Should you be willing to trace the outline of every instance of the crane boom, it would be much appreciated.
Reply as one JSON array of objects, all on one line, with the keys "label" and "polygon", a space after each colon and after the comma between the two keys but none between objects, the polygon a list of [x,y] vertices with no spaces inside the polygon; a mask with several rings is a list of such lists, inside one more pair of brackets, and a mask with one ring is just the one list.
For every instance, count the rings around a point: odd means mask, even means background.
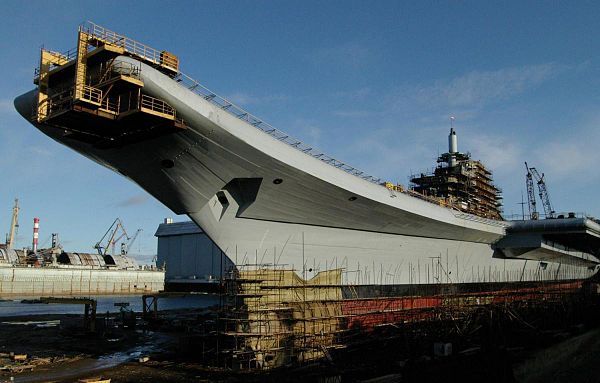
[{"label": "crane boom", "polygon": [[11,223],[8,237],[6,243],[6,247],[11,250],[14,246],[17,232],[19,226],[18,222],[18,218],[20,207],[19,209],[18,199],[15,199],[15,203],[13,209]]},{"label": "crane boom", "polygon": [[539,219],[539,215],[536,208],[536,200],[534,188],[533,177],[529,167],[528,166],[527,162],[525,162],[527,172],[526,177],[527,194],[528,200],[528,204],[530,219],[535,220]]},{"label": "crane boom", "polygon": [[[95,244],[94,248],[98,251],[99,255],[107,255],[109,250],[111,248],[114,255],[114,251],[115,243],[119,240],[124,237],[129,241],[129,237],[124,227],[120,218],[116,218],[101,239]],[[104,247],[103,242],[108,236],[108,241]],[[117,235],[119,228],[122,232],[118,238]]]},{"label": "crane boom", "polygon": [[544,211],[547,218],[554,218],[554,214],[555,212],[552,207],[547,189],[544,178],[544,172],[540,175],[536,168],[531,168],[531,171],[537,183],[539,191],[540,200],[541,200]]},{"label": "crane boom", "polygon": [[[109,242],[109,244],[112,250],[112,253],[114,256],[115,252],[115,247],[118,242],[124,237],[129,241],[129,237],[124,227],[120,221],[117,225]],[[116,237],[116,234],[119,228],[123,231],[122,232],[120,236]]]},{"label": "crane boom", "polygon": [[[544,173],[540,174],[535,167],[528,167],[527,163],[525,163],[528,171],[527,176],[528,197],[530,200],[533,199],[533,205],[535,209],[535,197],[533,189],[533,180],[535,180],[538,187],[539,195],[546,218],[554,218],[555,211],[552,207],[550,200],[549,194],[547,188],[544,178]],[[532,217],[532,219],[538,219],[533,217]]]},{"label": "crane boom", "polygon": [[126,247],[123,247],[122,252],[123,256],[124,255],[128,254],[131,248],[142,230],[140,227],[131,238],[127,244]]}]

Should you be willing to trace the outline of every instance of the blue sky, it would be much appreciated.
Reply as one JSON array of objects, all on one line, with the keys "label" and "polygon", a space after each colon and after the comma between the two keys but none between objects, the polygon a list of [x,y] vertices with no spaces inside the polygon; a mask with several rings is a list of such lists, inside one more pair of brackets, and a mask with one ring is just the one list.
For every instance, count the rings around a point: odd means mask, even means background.
[{"label": "blue sky", "polygon": [[369,173],[406,184],[409,173],[433,167],[437,154],[446,150],[450,116],[455,116],[460,151],[469,151],[494,171],[496,184],[504,190],[505,214],[518,213],[524,184],[524,160],[546,174],[550,196],[557,211],[575,211],[600,216],[599,190],[600,96],[600,2],[519,2],[281,1],[135,1],[6,1],[0,2],[1,33],[0,84],[0,235],[8,230],[13,198],[18,197],[22,205],[18,246],[29,245],[33,216],[41,217],[40,243],[48,245],[51,232],[59,232],[67,249],[89,252],[116,216],[122,218],[130,232],[144,230],[132,252],[148,256],[156,252],[155,229],[165,216],[184,221],[130,182],[48,139],[18,116],[11,105],[14,97],[30,89],[41,45],[61,52],[75,46],[77,26],[87,19],[160,49],[178,54],[184,72],[273,125]]}]

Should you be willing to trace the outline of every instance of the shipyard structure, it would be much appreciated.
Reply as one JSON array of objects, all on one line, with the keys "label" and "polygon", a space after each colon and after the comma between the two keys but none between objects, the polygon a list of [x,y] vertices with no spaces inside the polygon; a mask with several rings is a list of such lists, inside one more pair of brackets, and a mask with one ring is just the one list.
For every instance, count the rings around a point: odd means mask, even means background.
[{"label": "shipyard structure", "polygon": [[448,138],[449,144],[449,151],[441,155],[437,160],[438,166],[430,173],[423,173],[411,176],[410,180],[413,190],[424,195],[442,199],[447,206],[481,217],[498,220],[502,220],[501,213],[501,190],[494,186],[491,172],[479,161],[471,159],[470,154],[458,152],[458,136],[452,127]]},{"label": "shipyard structure", "polygon": [[64,296],[118,294],[141,294],[163,290],[164,286],[164,270],[151,266],[140,266],[127,253],[128,247],[123,243],[119,252],[113,251],[118,238],[125,236],[119,232],[122,227],[118,218],[107,232],[107,246],[103,247],[99,242],[96,246],[99,253],[68,252],[60,245],[57,234],[52,234],[52,245],[48,248],[38,248],[40,218],[34,219],[32,244],[31,248],[15,249],[15,241],[19,210],[18,200],[15,200],[10,228],[5,244],[0,244],[0,297],[41,296]]},{"label": "shipyard structure", "polygon": [[439,320],[443,318],[466,319],[485,306],[558,301],[577,292],[596,274],[600,260],[600,225],[588,216],[547,220],[509,221],[502,219],[499,193],[486,166],[457,151],[455,131],[451,131],[449,152],[439,157],[439,167],[432,173],[413,176],[409,188],[374,177],[291,137],[223,98],[181,72],[178,57],[165,50],[156,49],[89,22],[78,30],[76,48],[63,53],[42,49],[34,83],[38,86],[15,99],[16,110],[41,132],[98,163],[129,178],[176,213],[188,215],[218,247],[220,260],[232,266],[218,278],[225,295],[218,333],[226,339],[221,342],[219,360],[241,368],[268,368],[329,357],[331,351],[378,329]]}]

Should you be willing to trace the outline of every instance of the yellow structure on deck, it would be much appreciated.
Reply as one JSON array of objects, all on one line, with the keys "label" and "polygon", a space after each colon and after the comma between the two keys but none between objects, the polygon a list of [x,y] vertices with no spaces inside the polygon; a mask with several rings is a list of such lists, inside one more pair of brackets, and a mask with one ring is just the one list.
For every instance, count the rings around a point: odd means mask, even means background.
[{"label": "yellow structure on deck", "polygon": [[[122,140],[132,141],[184,129],[186,125],[171,105],[144,92],[144,84],[140,75],[142,66],[119,60],[119,56],[128,56],[153,67],[171,77],[178,76],[179,62],[177,56],[165,51],[160,51],[89,22],[79,28],[77,48],[66,53],[58,53],[42,48],[40,56],[40,63],[34,83],[38,83],[38,105],[33,116],[35,121],[66,130],[73,138],[103,146],[110,145],[118,145]],[[132,130],[137,126],[145,126],[142,130]],[[72,124],[79,121],[83,123]]]}]

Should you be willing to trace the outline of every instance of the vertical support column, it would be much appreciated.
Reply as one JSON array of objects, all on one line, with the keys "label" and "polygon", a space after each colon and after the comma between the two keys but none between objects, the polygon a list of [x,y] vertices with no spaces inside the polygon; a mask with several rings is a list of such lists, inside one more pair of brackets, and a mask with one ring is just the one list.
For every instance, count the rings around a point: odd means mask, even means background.
[{"label": "vertical support column", "polygon": [[87,51],[88,47],[89,35],[85,31],[80,30],[78,36],[78,40],[76,62],[75,77],[73,99],[77,101],[83,98],[84,94],[87,69]]},{"label": "vertical support column", "polygon": [[42,47],[40,55],[39,75],[38,86],[38,98],[37,117],[37,121],[40,122],[44,120],[47,117],[49,108],[48,101],[48,97],[49,73],[50,64],[45,56],[47,55],[46,51]]},{"label": "vertical support column", "polygon": [[143,309],[143,318],[146,319],[148,315],[148,311],[147,298],[148,297],[147,295],[143,295],[142,297]]},{"label": "vertical support column", "polygon": [[40,55],[39,75],[38,86],[38,96],[37,119],[38,122],[41,122],[47,118],[49,113],[49,102],[48,98],[49,84],[49,74],[50,68],[52,64],[52,56],[49,52],[42,48]]},{"label": "vertical support column", "polygon": [[84,329],[89,330],[90,326],[90,304],[86,303],[84,306],[84,316],[83,321]]},{"label": "vertical support column", "polygon": [[97,306],[97,302],[96,300],[92,300],[91,303],[91,311],[90,326],[90,330],[92,333],[95,332],[96,328],[96,318]]},{"label": "vertical support column", "polygon": [[40,55],[39,75],[38,84],[38,96],[37,117],[37,121],[41,122],[49,117],[50,110],[49,89],[49,73],[53,65],[63,65],[68,62],[68,58],[58,53],[47,50],[42,47]]}]

